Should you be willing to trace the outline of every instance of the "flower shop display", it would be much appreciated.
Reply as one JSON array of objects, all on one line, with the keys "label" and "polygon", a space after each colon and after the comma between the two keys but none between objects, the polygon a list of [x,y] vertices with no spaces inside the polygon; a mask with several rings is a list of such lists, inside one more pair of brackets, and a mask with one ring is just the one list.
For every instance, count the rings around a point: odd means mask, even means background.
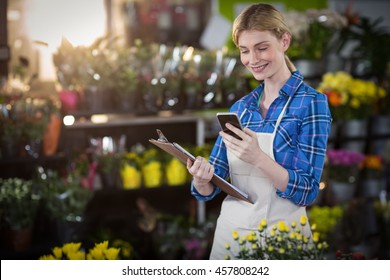
[{"label": "flower shop display", "polygon": [[81,242],[76,243],[74,242],[64,244],[62,247],[54,247],[51,253],[40,257],[39,260],[119,260],[120,248],[113,247],[109,247],[109,241],[103,241],[103,242],[95,244],[93,248],[86,250],[82,246]]},{"label": "flower shop display", "polygon": [[[243,260],[316,260],[325,259],[324,255],[329,245],[324,241],[320,241],[320,234],[315,229],[315,224],[312,225],[313,236],[305,236],[302,234],[301,227],[305,226],[307,222],[307,218],[302,216],[299,222],[295,221],[288,225],[284,221],[280,221],[271,228],[268,228],[267,220],[263,219],[258,226],[257,232],[254,231],[246,236],[240,236],[238,231],[233,231],[232,236],[233,240],[239,245],[239,255],[234,257]],[[226,244],[227,251],[231,250],[231,244]],[[230,259],[229,253],[227,254],[225,259]]]},{"label": "flower shop display", "polygon": [[347,202],[351,200],[355,194],[356,188],[356,183],[360,169],[361,171],[363,161],[365,157],[362,153],[350,150],[340,149],[329,149],[327,152],[327,159],[325,168],[327,168],[329,183],[333,194],[337,202],[343,203]]},{"label": "flower shop display", "polygon": [[386,97],[386,92],[384,89],[373,82],[355,78],[350,74],[344,71],[340,71],[333,73],[329,72],[324,74],[320,83],[317,89],[328,96],[328,100],[332,114],[335,120],[368,119],[372,114],[376,103],[379,102]]}]

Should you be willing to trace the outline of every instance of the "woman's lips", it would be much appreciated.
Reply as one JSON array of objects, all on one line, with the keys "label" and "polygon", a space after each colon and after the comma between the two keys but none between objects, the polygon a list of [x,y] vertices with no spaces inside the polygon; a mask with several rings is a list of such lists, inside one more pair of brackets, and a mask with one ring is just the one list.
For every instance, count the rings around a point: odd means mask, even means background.
[{"label": "woman's lips", "polygon": [[264,64],[264,65],[253,67],[251,67],[252,71],[256,73],[259,73],[263,71],[268,64]]}]

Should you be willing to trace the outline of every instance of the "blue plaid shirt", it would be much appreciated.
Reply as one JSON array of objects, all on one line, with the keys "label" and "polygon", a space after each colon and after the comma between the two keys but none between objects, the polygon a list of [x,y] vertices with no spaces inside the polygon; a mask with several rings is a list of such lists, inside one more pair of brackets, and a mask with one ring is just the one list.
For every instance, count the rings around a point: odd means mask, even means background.
[{"label": "blue plaid shirt", "polygon": [[[304,206],[311,204],[317,196],[325,158],[328,138],[332,121],[326,95],[318,92],[303,82],[303,77],[299,71],[294,71],[289,79],[279,92],[279,96],[269,107],[266,118],[263,118],[259,107],[259,103],[264,84],[262,83],[250,93],[233,104],[229,111],[235,112],[239,115],[243,127],[247,127],[256,132],[273,133],[277,119],[290,96],[292,98],[277,130],[273,146],[275,159],[282,166],[287,169],[289,177],[288,185],[285,192],[276,190],[277,195],[290,200],[297,205]],[[216,174],[225,179],[229,177],[229,170],[226,147],[219,135],[209,158],[209,162],[214,165]],[[208,196],[201,196],[192,184],[191,193],[199,200],[209,200],[222,191],[218,187],[214,187],[213,193]]]}]

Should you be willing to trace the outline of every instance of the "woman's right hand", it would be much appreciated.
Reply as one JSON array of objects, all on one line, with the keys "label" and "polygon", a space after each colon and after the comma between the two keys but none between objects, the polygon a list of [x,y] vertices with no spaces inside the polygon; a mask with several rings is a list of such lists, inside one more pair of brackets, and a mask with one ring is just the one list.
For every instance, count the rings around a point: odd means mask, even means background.
[{"label": "woman's right hand", "polygon": [[213,176],[214,172],[214,168],[205,158],[197,156],[194,162],[192,162],[189,158],[187,161],[187,169],[189,173],[193,176],[193,184],[200,194],[204,195],[208,195],[213,191],[213,187],[211,183],[210,182]]}]

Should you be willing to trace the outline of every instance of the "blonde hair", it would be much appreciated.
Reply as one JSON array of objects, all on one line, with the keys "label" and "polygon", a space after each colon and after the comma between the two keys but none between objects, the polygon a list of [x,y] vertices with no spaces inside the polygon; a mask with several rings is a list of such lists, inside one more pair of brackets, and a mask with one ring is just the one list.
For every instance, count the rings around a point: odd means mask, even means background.
[{"label": "blonde hair", "polygon": [[[249,30],[268,31],[272,33],[278,40],[282,39],[283,34],[287,33],[291,35],[289,28],[285,22],[284,18],[281,12],[269,4],[259,3],[251,5],[247,8],[234,20],[232,32],[232,38],[235,45],[238,46],[238,41],[239,37],[243,31]],[[296,69],[294,65],[288,57],[289,56],[285,55],[285,60],[288,67],[291,71],[295,71]]]}]

